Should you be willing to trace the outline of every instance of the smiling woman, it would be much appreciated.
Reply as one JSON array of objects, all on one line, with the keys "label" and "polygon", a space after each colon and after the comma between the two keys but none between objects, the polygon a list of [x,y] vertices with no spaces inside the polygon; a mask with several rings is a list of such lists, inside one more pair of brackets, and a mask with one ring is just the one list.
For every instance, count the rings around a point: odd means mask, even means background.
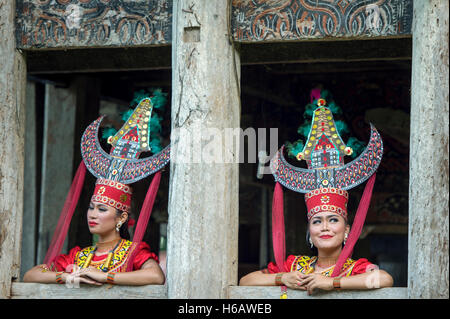
[{"label": "smiling woman", "polygon": [[[305,144],[298,142],[290,149],[295,158],[307,161],[308,169],[298,168],[285,161],[282,147],[272,160],[271,167],[276,182],[272,206],[272,235],[275,259],[275,263],[271,262],[266,269],[253,272],[241,278],[240,285],[282,285],[282,298],[287,298],[286,288],[305,290],[311,295],[316,289],[328,290],[337,289],[368,289],[393,286],[392,276],[364,258],[354,260],[350,258],[355,244],[361,232],[369,204],[375,179],[375,172],[380,162],[383,151],[381,138],[376,129],[372,126],[371,139],[365,150],[353,161],[344,165],[343,155],[352,155],[353,149],[344,143],[339,134],[339,121],[335,122],[331,114],[339,109],[330,98],[329,92],[316,88],[311,91],[311,103],[306,106],[305,114],[310,114],[312,118],[311,123],[304,123],[301,128],[309,128]],[[283,196],[281,185],[300,193],[305,193],[308,221],[307,240],[315,256],[291,255],[285,259]],[[349,196],[347,190],[368,180],[351,229],[347,222],[347,204]]]}]

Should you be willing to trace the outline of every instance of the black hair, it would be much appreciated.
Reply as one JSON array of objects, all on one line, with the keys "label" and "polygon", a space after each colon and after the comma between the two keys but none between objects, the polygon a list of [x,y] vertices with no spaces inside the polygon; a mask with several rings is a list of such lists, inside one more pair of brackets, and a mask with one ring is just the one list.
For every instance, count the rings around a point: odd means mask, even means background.
[{"label": "black hair", "polygon": [[[119,230],[119,234],[121,238],[128,240],[130,240],[131,237],[129,232],[128,230],[128,226],[130,215],[130,213],[128,213],[128,217],[126,221],[121,226]],[[117,211],[117,215],[120,216],[121,216],[124,211],[118,210]]]}]

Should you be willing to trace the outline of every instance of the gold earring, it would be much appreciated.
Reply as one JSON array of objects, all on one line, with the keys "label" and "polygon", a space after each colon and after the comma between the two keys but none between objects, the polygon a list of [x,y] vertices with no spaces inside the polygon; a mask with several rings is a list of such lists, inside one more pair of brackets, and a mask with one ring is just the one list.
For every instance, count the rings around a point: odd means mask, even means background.
[{"label": "gold earring", "polygon": [[118,233],[120,230],[121,225],[122,227],[122,222],[120,221],[119,221],[116,226],[115,228]]}]

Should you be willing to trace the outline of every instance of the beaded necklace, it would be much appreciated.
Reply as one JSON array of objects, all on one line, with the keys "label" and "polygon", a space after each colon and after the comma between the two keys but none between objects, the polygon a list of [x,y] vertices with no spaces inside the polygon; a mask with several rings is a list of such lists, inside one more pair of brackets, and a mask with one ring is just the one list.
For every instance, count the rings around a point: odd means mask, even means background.
[{"label": "beaded necklace", "polygon": [[[103,272],[107,272],[109,269],[110,265],[114,252],[115,251],[122,240],[121,238],[117,243],[112,250],[110,250],[106,259],[103,265],[102,270]],[[97,249],[97,245],[95,245],[94,249],[90,252],[82,268],[87,268],[91,262]]]}]

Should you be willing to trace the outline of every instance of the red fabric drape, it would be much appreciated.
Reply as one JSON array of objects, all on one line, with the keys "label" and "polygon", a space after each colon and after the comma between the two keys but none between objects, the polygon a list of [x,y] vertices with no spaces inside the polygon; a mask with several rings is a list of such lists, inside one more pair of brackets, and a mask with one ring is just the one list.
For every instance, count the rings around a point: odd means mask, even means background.
[{"label": "red fabric drape", "polygon": [[286,272],[288,271],[285,266],[285,256],[286,252],[285,243],[285,231],[284,216],[283,197],[283,193],[282,186],[277,181],[275,187],[272,204],[272,233],[273,247],[275,258],[276,263],[281,272]]},{"label": "red fabric drape", "polygon": [[44,262],[49,268],[55,259],[61,252],[62,247],[66,238],[72,217],[80,196],[84,181],[86,170],[86,166],[82,160],[77,170],[70,189],[67,196],[62,210],[54,233],[48,250],[44,259]]},{"label": "red fabric drape", "polygon": [[132,271],[133,262],[138,250],[133,248],[138,246],[141,242],[145,233],[150,217],[159,186],[161,177],[161,173],[159,170],[154,176],[148,190],[142,207],[139,216],[136,226],[133,238],[133,244],[132,251],[128,265],[127,271]]},{"label": "red fabric drape", "polygon": [[367,182],[354,219],[349,236],[348,237],[345,245],[339,257],[333,272],[331,276],[334,277],[338,276],[343,265],[347,259],[352,255],[354,247],[361,233],[365,220],[370,203],[374,184],[375,183],[376,173],[374,173]]}]

